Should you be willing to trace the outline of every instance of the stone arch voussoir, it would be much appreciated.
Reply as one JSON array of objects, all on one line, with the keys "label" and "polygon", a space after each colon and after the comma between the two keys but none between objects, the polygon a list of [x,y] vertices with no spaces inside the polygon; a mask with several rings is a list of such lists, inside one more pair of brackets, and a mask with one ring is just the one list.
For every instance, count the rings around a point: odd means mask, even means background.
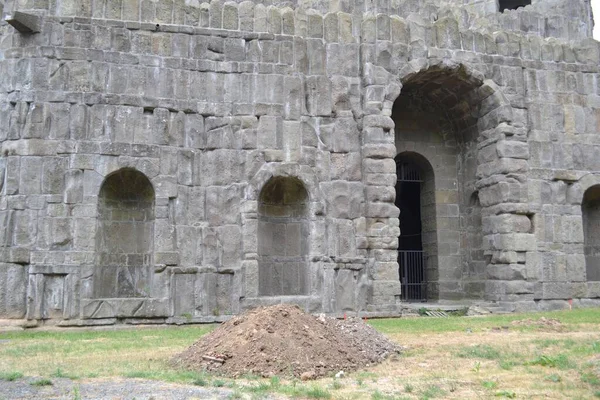
[{"label": "stone arch voussoir", "polygon": [[245,200],[254,202],[258,201],[262,189],[269,180],[274,177],[290,177],[299,179],[307,190],[310,204],[321,203],[322,197],[319,187],[318,179],[313,171],[308,167],[295,164],[275,163],[270,163],[264,165],[249,182],[245,194]]},{"label": "stone arch voussoir", "polygon": [[511,104],[502,91],[502,90],[493,80],[485,78],[484,74],[468,64],[461,63],[447,59],[442,60],[422,59],[416,59],[406,64],[400,71],[397,76],[394,76],[389,82],[386,89],[386,102],[384,105],[384,114],[390,114],[394,103],[402,93],[402,88],[414,78],[420,74],[424,74],[433,69],[445,72],[449,74],[457,74],[476,88],[468,101],[472,104],[481,104],[480,111],[476,118],[483,117],[489,113],[499,109],[503,109],[503,118],[499,119],[499,123],[512,121],[513,113]]},{"label": "stone arch voussoir", "polygon": [[590,173],[583,176],[580,180],[575,183],[568,189],[567,196],[568,201],[572,204],[578,205],[582,205],[585,193],[594,186],[600,185],[600,173]]}]

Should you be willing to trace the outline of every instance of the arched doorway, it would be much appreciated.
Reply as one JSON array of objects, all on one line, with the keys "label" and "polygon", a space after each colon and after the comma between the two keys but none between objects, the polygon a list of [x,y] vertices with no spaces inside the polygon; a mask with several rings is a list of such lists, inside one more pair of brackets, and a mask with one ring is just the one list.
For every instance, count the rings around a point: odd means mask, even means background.
[{"label": "arched doorway", "polygon": [[437,254],[437,247],[435,197],[435,181],[432,167],[426,159],[417,153],[405,152],[395,157],[397,174],[396,195],[396,205],[400,210],[400,231],[398,253],[399,274],[402,287],[402,299],[409,301],[425,301],[428,297],[428,277],[435,281],[436,276]]},{"label": "arched doorway", "polygon": [[118,171],[107,177],[100,190],[98,201],[98,217],[96,239],[96,266],[94,276],[94,297],[99,298],[117,298],[148,297],[150,293],[150,268],[152,264],[154,229],[154,213],[155,193],[151,183],[146,176],[137,170],[126,168]]},{"label": "arched doorway", "polygon": [[258,245],[259,267],[259,296],[276,296],[305,295],[308,291],[308,251],[310,230],[308,224],[308,193],[303,184],[297,177],[273,177],[264,186],[260,192],[258,210]]},{"label": "arched doorway", "polygon": [[582,212],[584,235],[584,250],[586,266],[586,273],[587,281],[600,281],[600,185],[594,185],[585,192],[582,204]]}]

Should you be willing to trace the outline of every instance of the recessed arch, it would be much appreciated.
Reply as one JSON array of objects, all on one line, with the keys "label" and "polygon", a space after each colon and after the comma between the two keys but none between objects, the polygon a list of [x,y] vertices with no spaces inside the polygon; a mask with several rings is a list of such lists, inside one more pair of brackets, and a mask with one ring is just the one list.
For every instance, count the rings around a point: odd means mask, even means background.
[{"label": "recessed arch", "polygon": [[478,195],[478,168],[479,143],[486,138],[481,133],[495,134],[494,128],[512,119],[512,109],[494,83],[484,79],[483,75],[470,69],[465,65],[448,62],[431,65],[412,66],[401,74],[402,90],[392,106],[392,118],[395,123],[395,142],[397,153],[411,152],[418,153],[430,163],[434,178],[430,198],[435,213],[427,212],[435,221],[435,231],[430,234],[427,262],[428,295],[430,299],[453,300],[468,298],[480,298],[483,294],[487,260],[483,248],[484,244],[481,217],[481,208]]},{"label": "recessed arch", "polygon": [[96,237],[96,266],[94,276],[94,297],[99,298],[115,298],[148,297],[150,289],[150,269],[152,262],[154,231],[154,219],[155,191],[149,179],[143,173],[131,168],[124,168],[109,175],[101,186],[98,198],[98,215]]},{"label": "recessed arch", "polygon": [[265,183],[260,192],[258,200],[258,235],[259,283],[258,292],[260,296],[279,296],[304,295],[308,293],[308,269],[309,237],[310,231],[308,214],[309,206],[309,194],[301,180],[295,177],[285,176],[274,176]]}]

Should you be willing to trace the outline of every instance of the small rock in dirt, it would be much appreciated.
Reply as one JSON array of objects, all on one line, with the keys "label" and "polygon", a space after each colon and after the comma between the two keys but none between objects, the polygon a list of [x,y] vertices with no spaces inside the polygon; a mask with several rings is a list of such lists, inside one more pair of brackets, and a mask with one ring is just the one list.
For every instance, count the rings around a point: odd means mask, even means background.
[{"label": "small rock in dirt", "polygon": [[317,375],[315,372],[316,371],[309,371],[302,373],[300,378],[301,378],[302,381],[312,380],[316,379]]},{"label": "small rock in dirt", "polygon": [[340,372],[336,373],[335,378],[339,379],[344,377],[345,373],[344,375],[344,371],[338,371]]}]

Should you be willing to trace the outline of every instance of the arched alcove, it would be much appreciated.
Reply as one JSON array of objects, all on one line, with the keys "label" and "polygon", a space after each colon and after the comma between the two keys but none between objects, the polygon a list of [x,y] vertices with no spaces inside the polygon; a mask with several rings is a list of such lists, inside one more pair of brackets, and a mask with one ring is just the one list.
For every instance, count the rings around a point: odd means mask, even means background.
[{"label": "arched alcove", "polygon": [[150,274],[150,267],[152,263],[154,229],[154,211],[155,193],[151,183],[145,175],[133,169],[122,169],[108,176],[101,187],[98,200],[98,215],[96,243],[96,267],[94,277],[94,293],[96,298],[118,298],[145,297],[149,296]]},{"label": "arched alcove", "polygon": [[411,161],[432,178],[428,193],[421,198],[428,200],[427,207],[436,212],[426,212],[426,218],[436,221],[423,226],[423,246],[426,257],[428,300],[453,300],[467,297],[478,298],[483,295],[486,263],[484,257],[480,207],[476,193],[479,130],[478,121],[481,105],[490,95],[490,91],[482,89],[483,81],[467,72],[463,66],[446,67],[441,65],[430,67],[420,72],[410,74],[404,78],[402,90],[392,109],[392,118],[395,123],[395,143],[398,156],[404,158],[403,154],[418,153],[418,157],[412,156]]},{"label": "arched alcove", "polygon": [[260,192],[258,210],[258,244],[259,266],[259,295],[264,296],[305,295],[308,291],[308,248],[309,244],[308,203],[309,197],[304,185],[298,178],[290,177],[273,177],[264,186]]},{"label": "arched alcove", "polygon": [[586,276],[588,281],[600,281],[600,185],[596,185],[589,188],[584,195],[582,205],[582,211],[584,235],[584,250],[586,265]]},{"label": "arched alcove", "polygon": [[432,288],[428,288],[428,282],[437,281],[438,273],[437,253],[438,249],[437,242],[435,187],[435,178],[432,166],[422,155],[412,152],[404,152],[395,157],[397,178],[396,191],[396,205],[400,210],[400,231],[398,251],[399,274],[402,286],[402,300],[414,301],[428,299],[428,293]]}]

